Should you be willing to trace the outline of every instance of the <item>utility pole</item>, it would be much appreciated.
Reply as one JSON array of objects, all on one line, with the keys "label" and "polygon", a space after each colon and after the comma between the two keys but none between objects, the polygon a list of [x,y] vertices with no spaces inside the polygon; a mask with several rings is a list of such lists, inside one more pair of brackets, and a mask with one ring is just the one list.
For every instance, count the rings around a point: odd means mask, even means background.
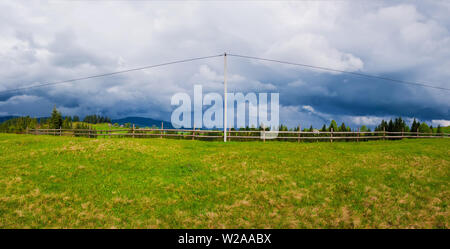
[{"label": "utility pole", "polygon": [[224,129],[223,127],[224,133],[224,142],[228,141],[227,140],[227,55],[225,51],[224,56]]}]

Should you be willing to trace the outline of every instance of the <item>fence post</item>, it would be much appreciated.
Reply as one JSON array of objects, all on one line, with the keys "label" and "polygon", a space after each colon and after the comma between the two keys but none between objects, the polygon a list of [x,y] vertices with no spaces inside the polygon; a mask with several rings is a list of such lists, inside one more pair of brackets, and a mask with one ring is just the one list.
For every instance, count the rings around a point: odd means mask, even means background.
[{"label": "fence post", "polygon": [[28,136],[29,130],[28,125],[26,128],[26,133]]},{"label": "fence post", "polygon": [[135,138],[135,134],[134,136],[135,132],[135,124],[133,124],[132,129],[132,138]]},{"label": "fence post", "polygon": [[160,134],[161,134],[160,138],[164,137],[163,136],[163,122],[161,122],[161,129]]},{"label": "fence post", "polygon": [[229,127],[227,137],[228,141],[231,141],[230,130],[231,132],[231,127]]},{"label": "fence post", "polygon": [[333,128],[331,128],[331,132],[330,135],[331,133],[330,140],[331,144],[333,141]]},{"label": "fence post", "polygon": [[360,130],[360,129],[358,126],[357,133],[358,131],[357,136],[357,142],[359,142]]},{"label": "fence post", "polygon": [[401,139],[403,139],[404,135],[404,128],[402,128],[402,129],[401,133],[402,131],[401,135]]},{"label": "fence post", "polygon": [[300,142],[301,138],[300,139],[301,135],[301,125],[299,125],[298,128],[299,128],[298,139],[298,144]]},{"label": "fence post", "polygon": [[60,125],[59,132],[59,136],[63,135],[62,134],[62,127]]},{"label": "fence post", "polygon": [[193,126],[192,136],[192,140],[195,140],[195,123]]},{"label": "fence post", "polygon": [[416,134],[417,138],[419,135],[419,129],[417,127]]},{"label": "fence post", "polygon": [[264,144],[265,142],[266,138],[265,140],[266,136],[265,130],[265,126],[264,123],[262,127],[263,139]]},{"label": "fence post", "polygon": [[385,128],[384,126],[383,128],[383,140],[385,140],[386,133]]},{"label": "fence post", "polygon": [[111,129],[111,124],[109,124],[109,133],[108,131],[109,135],[108,133],[109,137],[110,139],[111,137],[111,131],[112,127]]}]

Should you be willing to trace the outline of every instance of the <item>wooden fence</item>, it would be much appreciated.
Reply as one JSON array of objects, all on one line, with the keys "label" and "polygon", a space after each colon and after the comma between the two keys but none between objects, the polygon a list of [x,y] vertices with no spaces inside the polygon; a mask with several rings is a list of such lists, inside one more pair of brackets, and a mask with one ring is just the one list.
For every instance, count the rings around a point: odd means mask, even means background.
[{"label": "wooden fence", "polygon": [[[386,140],[390,140],[408,138],[448,138],[450,133],[430,133],[408,132],[397,132],[379,131],[365,132],[353,131],[349,132],[321,131],[317,132],[297,131],[278,131],[274,139],[269,139],[275,133],[272,131],[256,130],[230,130],[227,133],[227,141],[241,141],[258,139],[263,141],[270,140],[307,141],[364,141],[380,139]],[[71,136],[95,138],[129,137],[136,138],[160,138],[164,137],[169,138],[211,140],[223,140],[223,130],[180,129],[140,129],[130,128],[128,129],[114,129],[106,130],[84,129],[27,129],[26,134],[43,135],[66,136]]]}]

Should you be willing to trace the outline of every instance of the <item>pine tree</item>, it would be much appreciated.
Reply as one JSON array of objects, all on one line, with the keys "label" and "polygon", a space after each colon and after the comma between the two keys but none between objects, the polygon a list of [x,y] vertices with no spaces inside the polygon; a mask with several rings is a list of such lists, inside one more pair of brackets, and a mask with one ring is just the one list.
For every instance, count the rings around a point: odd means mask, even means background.
[{"label": "pine tree", "polygon": [[388,125],[386,121],[382,120],[380,124],[380,126],[379,124],[376,128],[375,126],[375,131],[380,131],[387,130],[387,127]]},{"label": "pine tree", "polygon": [[64,129],[72,129],[72,124],[71,119],[70,117],[66,117],[63,122],[62,127]]},{"label": "pine tree", "polygon": [[417,132],[418,129],[420,125],[420,122],[416,121],[415,117],[411,126],[411,132]]},{"label": "pine tree", "polygon": [[406,125],[404,121],[401,117],[399,117],[395,119],[393,127],[393,131],[395,132],[399,132],[406,130]]},{"label": "pine tree", "polygon": [[279,131],[288,131],[288,130],[287,126],[283,125],[284,124],[280,124]]},{"label": "pine tree", "polygon": [[341,132],[342,130],[343,132],[347,131],[347,126],[346,128],[344,121],[339,128]]},{"label": "pine tree", "polygon": [[84,122],[93,124],[102,123],[111,123],[111,119],[109,117],[105,117],[98,115],[87,115],[83,120]]},{"label": "pine tree", "polygon": [[393,130],[394,132],[394,125],[392,119],[390,119],[390,120],[387,127],[386,131],[392,132]]},{"label": "pine tree", "polygon": [[52,111],[52,113],[49,122],[50,129],[60,129],[58,128],[62,127],[63,122],[61,113],[54,107]]}]

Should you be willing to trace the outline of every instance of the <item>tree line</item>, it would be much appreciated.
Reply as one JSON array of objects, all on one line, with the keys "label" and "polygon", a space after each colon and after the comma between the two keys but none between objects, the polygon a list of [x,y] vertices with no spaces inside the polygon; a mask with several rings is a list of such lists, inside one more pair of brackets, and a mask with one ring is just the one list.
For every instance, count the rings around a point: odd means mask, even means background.
[{"label": "tree line", "polygon": [[60,111],[53,107],[50,117],[44,118],[32,118],[29,116],[13,118],[0,123],[0,132],[15,133],[21,133],[26,131],[26,129],[34,129],[38,128],[45,129],[90,129],[89,123],[90,124],[107,123],[111,123],[111,119],[109,117],[97,115],[88,115],[84,117],[83,122],[80,122],[79,116],[63,116]]},{"label": "tree line", "polygon": [[[374,131],[399,132],[408,132],[431,133],[442,133],[443,131],[441,126],[439,125],[435,129],[431,124],[430,126],[425,122],[419,122],[414,118],[410,128],[406,123],[401,117],[398,117],[393,120],[391,119],[388,121],[382,120],[379,125],[374,128]],[[309,128],[303,128],[303,129],[299,126],[293,128],[289,128],[285,125],[281,124],[278,128],[279,131],[300,131],[311,132],[315,131],[328,132],[332,131],[337,132],[345,132],[358,131],[358,128],[352,130],[352,129],[343,122],[339,126],[335,120],[331,120],[330,124],[328,126],[325,124],[319,129],[313,128],[312,124]],[[262,126],[257,127],[248,127],[248,126],[237,129],[242,131],[256,131],[263,130]],[[363,124],[359,129],[360,132],[371,132],[372,130]],[[237,130],[232,127],[231,130]],[[267,127],[266,130],[270,130]]]},{"label": "tree line", "polygon": [[[24,117],[19,117],[8,120],[0,124],[0,132],[19,133],[23,132],[27,129],[43,128],[54,129],[89,129],[89,124],[107,123],[111,123],[111,119],[109,117],[97,115],[88,115],[84,117],[83,122],[80,122],[79,116],[64,116],[54,107],[49,118],[32,118],[28,116]],[[399,132],[441,133],[442,133],[442,128],[439,124],[436,130],[433,126],[429,126],[424,122],[420,122],[414,119],[410,127],[401,117],[400,117],[388,121],[382,120],[380,124],[375,127],[374,131]],[[335,120],[332,120],[328,126],[325,123],[320,130],[313,128],[312,124],[309,128],[303,128],[302,131],[319,131],[350,132],[352,129],[343,122],[339,126]],[[278,128],[279,131],[299,131],[301,130],[300,126],[289,129],[286,125],[281,124]],[[263,129],[261,126],[256,128],[247,126],[237,130],[249,131],[258,131]],[[360,132],[371,132],[371,129],[364,125],[358,128]],[[131,127],[130,123],[125,127]],[[353,131],[358,131],[355,128]],[[230,130],[236,130],[233,128]],[[269,128],[264,129],[269,130]]]}]

